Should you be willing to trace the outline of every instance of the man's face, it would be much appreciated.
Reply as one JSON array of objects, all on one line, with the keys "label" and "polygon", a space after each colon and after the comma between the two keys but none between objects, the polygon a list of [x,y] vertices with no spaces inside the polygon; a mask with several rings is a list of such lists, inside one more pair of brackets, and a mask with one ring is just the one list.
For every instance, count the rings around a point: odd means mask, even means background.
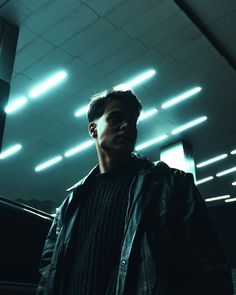
[{"label": "man's face", "polygon": [[135,144],[137,136],[137,124],[138,114],[134,111],[126,104],[122,102],[116,100],[112,100],[108,105],[105,110],[103,116],[96,120],[94,123],[96,125],[95,129],[96,133],[96,139],[95,139],[97,147],[100,151],[111,155],[120,154],[130,154],[134,149]]}]

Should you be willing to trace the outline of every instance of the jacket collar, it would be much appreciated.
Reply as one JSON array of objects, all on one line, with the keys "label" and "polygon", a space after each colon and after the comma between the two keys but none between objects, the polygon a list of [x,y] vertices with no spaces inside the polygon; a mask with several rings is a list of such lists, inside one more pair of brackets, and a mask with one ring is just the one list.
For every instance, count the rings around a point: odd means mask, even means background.
[{"label": "jacket collar", "polygon": [[[155,163],[149,160],[144,156],[140,154],[133,152],[131,155],[131,157],[138,169],[137,170],[139,175],[144,175],[151,171],[151,173],[154,169],[155,171],[156,172],[163,169],[164,168],[168,167],[165,163],[160,161],[156,162]],[[97,164],[86,176],[67,189],[66,191],[70,192],[79,186],[91,181],[94,177],[96,175],[99,173],[99,165]]]}]

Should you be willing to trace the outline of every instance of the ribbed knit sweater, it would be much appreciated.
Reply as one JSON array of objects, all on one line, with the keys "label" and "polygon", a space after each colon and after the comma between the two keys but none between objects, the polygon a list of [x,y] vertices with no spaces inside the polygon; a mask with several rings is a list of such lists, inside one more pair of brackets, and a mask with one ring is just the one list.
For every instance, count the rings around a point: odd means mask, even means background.
[{"label": "ribbed knit sweater", "polygon": [[67,295],[113,295],[115,291],[116,276],[120,257],[121,245],[124,229],[129,189],[135,173],[135,169],[127,162],[125,166],[122,166],[115,171],[97,175],[94,180],[94,184],[83,207],[81,208],[77,217],[77,227],[74,233],[73,242],[67,274],[66,285],[63,293]]}]

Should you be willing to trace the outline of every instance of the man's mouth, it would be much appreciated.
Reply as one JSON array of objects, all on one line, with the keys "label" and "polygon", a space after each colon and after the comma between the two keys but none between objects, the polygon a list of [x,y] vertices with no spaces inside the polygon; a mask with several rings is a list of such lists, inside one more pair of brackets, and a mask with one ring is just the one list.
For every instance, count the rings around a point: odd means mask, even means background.
[{"label": "man's mouth", "polygon": [[131,135],[123,133],[122,134],[118,134],[116,138],[117,140],[122,141],[131,141],[132,139]]}]

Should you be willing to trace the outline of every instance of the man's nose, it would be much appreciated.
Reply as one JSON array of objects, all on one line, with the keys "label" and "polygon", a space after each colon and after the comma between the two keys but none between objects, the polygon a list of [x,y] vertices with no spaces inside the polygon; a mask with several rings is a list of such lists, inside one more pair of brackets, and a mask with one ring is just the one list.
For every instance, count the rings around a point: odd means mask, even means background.
[{"label": "man's nose", "polygon": [[129,120],[125,119],[121,122],[120,129],[122,129],[127,128],[130,124]]}]

